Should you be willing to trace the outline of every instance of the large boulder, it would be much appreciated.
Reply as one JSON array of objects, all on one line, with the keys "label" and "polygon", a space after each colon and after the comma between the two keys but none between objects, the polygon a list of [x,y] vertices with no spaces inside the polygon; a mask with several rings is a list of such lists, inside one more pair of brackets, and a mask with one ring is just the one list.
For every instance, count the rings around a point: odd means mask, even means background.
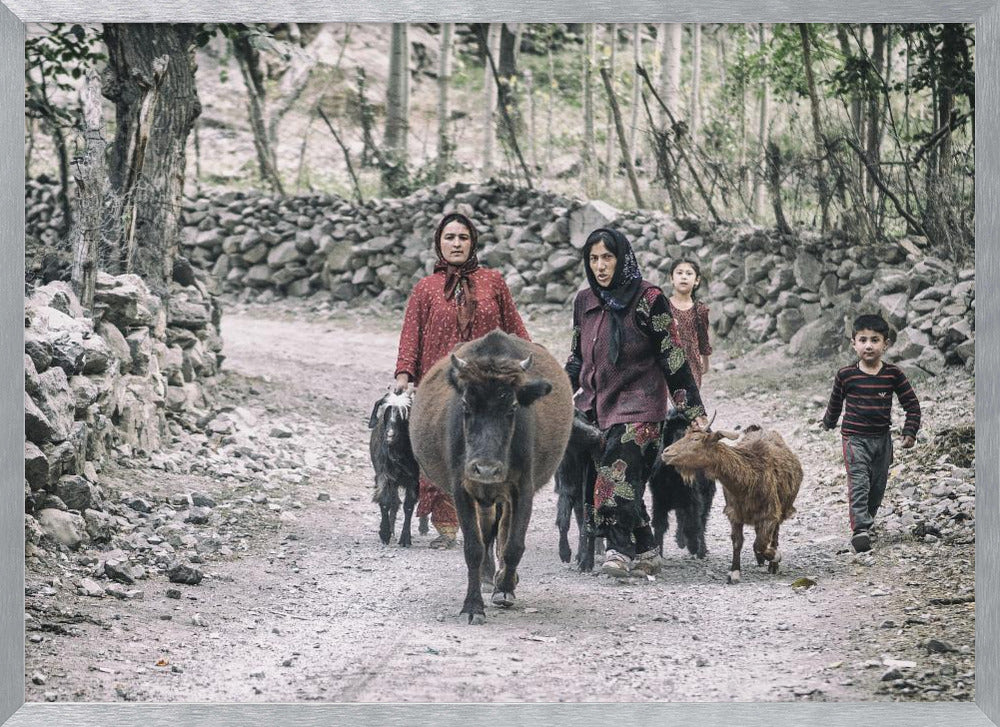
[{"label": "large boulder", "polygon": [[68,509],[82,512],[88,509],[103,510],[103,505],[101,493],[98,487],[81,476],[75,475],[65,475],[58,480],[55,487],[55,493],[66,505]]},{"label": "large boulder", "polygon": [[796,357],[814,358],[828,356],[844,350],[846,343],[839,325],[831,320],[823,318],[807,323],[796,331],[789,341],[788,353]]},{"label": "large boulder", "polygon": [[46,508],[38,512],[36,516],[37,521],[44,535],[71,550],[76,550],[87,540],[86,527],[83,517],[77,514],[51,508]]},{"label": "large boulder", "polygon": [[570,244],[577,249],[582,249],[586,242],[587,237],[597,228],[610,226],[621,217],[621,211],[614,207],[600,200],[592,200],[569,214],[569,222]]}]

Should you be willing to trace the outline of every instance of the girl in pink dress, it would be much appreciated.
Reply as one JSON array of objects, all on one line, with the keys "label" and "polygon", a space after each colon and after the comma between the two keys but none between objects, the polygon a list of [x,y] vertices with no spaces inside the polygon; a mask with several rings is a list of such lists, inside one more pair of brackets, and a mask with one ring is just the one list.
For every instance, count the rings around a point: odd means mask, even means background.
[{"label": "girl in pink dress", "polygon": [[674,326],[673,337],[683,349],[696,383],[700,388],[703,375],[709,368],[712,349],[709,338],[709,308],[696,299],[696,292],[701,283],[700,265],[692,259],[678,259],[671,265],[670,274],[673,291],[669,299],[669,304]]}]

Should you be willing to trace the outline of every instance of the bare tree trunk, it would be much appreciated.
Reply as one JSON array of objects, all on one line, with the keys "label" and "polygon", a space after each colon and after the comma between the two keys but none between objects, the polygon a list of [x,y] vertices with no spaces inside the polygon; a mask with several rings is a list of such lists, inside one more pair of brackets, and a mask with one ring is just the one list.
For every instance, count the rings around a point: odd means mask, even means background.
[{"label": "bare tree trunk", "polygon": [[594,161],[596,152],[594,118],[593,75],[595,65],[596,25],[591,23],[585,26],[585,37],[583,61],[584,128],[584,143],[583,166],[584,186],[587,197],[593,197],[596,193],[596,172]]},{"label": "bare tree trunk", "polygon": [[528,188],[533,188],[531,174],[521,152],[511,108],[511,104],[508,99],[510,87],[510,80],[501,79],[495,56],[487,43],[487,35],[483,32],[480,24],[478,34],[480,43],[486,55],[487,64],[490,69],[499,92],[498,106],[503,124],[505,138],[523,174]]},{"label": "bare tree trunk", "polygon": [[606,67],[602,67],[601,72],[621,149],[621,155],[625,162],[629,180],[636,204],[640,208],[644,207],[635,172],[618,104],[614,93],[611,74]]},{"label": "bare tree trunk", "polygon": [[[669,108],[675,119],[680,117],[679,108],[682,42],[683,25],[679,23],[668,23],[666,27],[665,52],[662,58],[661,92],[664,103]],[[665,114],[661,113],[661,128],[670,128]]]},{"label": "bare tree trunk", "polygon": [[702,31],[700,23],[694,23],[692,29],[693,38],[692,51],[693,55],[692,62],[692,80],[691,97],[690,122],[692,143],[697,146],[700,140],[701,112],[701,77],[702,55]]},{"label": "bare tree trunk", "polygon": [[440,55],[438,81],[438,134],[437,145],[436,178],[439,183],[445,180],[450,169],[453,146],[449,133],[450,110],[449,103],[449,90],[451,79],[452,57],[452,38],[454,25],[450,23],[443,23],[441,30]]},{"label": "bare tree trunk", "polygon": [[529,107],[528,111],[530,155],[532,168],[537,171],[539,167],[538,162],[537,148],[536,119],[536,106],[535,91],[533,81],[533,75],[530,69],[526,69],[523,73],[525,89],[525,93]]},{"label": "bare tree trunk", "polygon": [[[496,135],[496,129],[495,116],[497,100],[497,88],[493,73],[488,59],[484,52],[484,83],[485,95],[483,117],[484,138],[483,147],[483,177],[488,178],[493,174],[494,154]],[[488,25],[487,40],[487,46],[489,50],[495,57],[499,54],[500,32],[500,24],[492,23]]]},{"label": "bare tree trunk", "polygon": [[[770,85],[768,73],[762,73],[759,91],[758,122],[758,140],[757,161],[754,172],[753,213],[756,220],[761,221],[764,215],[767,165],[766,153],[768,148],[769,136],[768,132],[770,120]],[[767,51],[769,40],[769,24],[759,23],[758,28],[759,51],[762,59],[762,63],[766,64],[765,55]]]},{"label": "bare tree trunk", "polygon": [[265,123],[265,89],[259,53],[250,43],[248,36],[242,34],[233,39],[234,54],[241,72],[247,92],[248,115],[253,137],[261,180],[279,194],[285,194],[277,166],[277,161]]},{"label": "bare tree trunk", "polygon": [[815,147],[817,156],[816,163],[817,182],[819,189],[819,200],[821,212],[821,231],[825,233],[829,227],[828,209],[829,205],[829,195],[824,158],[826,154],[825,143],[822,132],[820,107],[811,62],[811,45],[808,26],[804,24],[799,24],[803,53],[804,66],[810,100]]},{"label": "bare tree trunk", "polygon": [[[108,23],[103,26],[103,36],[109,53],[103,94],[116,104],[116,136],[110,158],[111,185],[121,197],[131,198],[135,211],[135,239],[139,242],[125,262],[127,269],[140,274],[154,292],[165,296],[180,242],[180,216],[185,175],[185,148],[188,136],[202,108],[197,95],[194,52],[197,26],[181,24],[126,24]],[[162,80],[162,92],[171,102],[158,104],[151,115],[150,126],[156,133],[149,136],[141,168],[135,166],[138,139],[148,130],[140,127],[140,105],[144,96],[155,84],[154,58],[168,57]]]},{"label": "bare tree trunk", "polygon": [[[877,169],[880,162],[880,148],[882,132],[882,90],[881,86],[885,53],[885,25],[878,23],[871,25],[873,43],[871,56],[872,72],[877,78],[870,86],[868,90],[867,109],[867,136],[866,151],[868,162],[868,167]],[[868,173],[865,186],[868,203],[874,210],[876,184],[874,175]]]},{"label": "bare tree trunk", "polygon": [[548,47],[547,55],[549,74],[549,81],[546,95],[547,103],[547,144],[546,155],[547,165],[550,170],[554,162],[554,141],[553,137],[554,97],[557,90],[557,82],[555,78],[554,61],[551,46]]},{"label": "bare tree trunk", "polygon": [[[604,185],[605,189],[610,192],[613,178],[613,173],[617,166],[617,162],[615,158],[614,141],[615,125],[610,103],[607,110],[607,117],[605,154]],[[610,57],[610,78],[612,86],[612,95],[614,92],[614,86],[617,45],[617,24],[611,23],[609,27]],[[604,69],[602,65],[602,78],[604,75]]]},{"label": "bare tree trunk", "polygon": [[388,159],[389,165],[382,170],[382,179],[383,189],[392,194],[402,193],[407,173],[409,124],[408,126],[409,104],[409,51],[408,28],[407,23],[393,23],[391,32],[390,61],[386,102],[386,122],[384,136],[385,155]]},{"label": "bare tree trunk", "polygon": [[641,137],[638,136],[638,126],[640,99],[640,82],[634,68],[642,64],[642,52],[643,48],[642,37],[642,26],[639,22],[633,26],[633,66],[632,70],[633,84],[633,91],[631,103],[631,118],[629,130],[629,147],[632,151],[633,162],[637,157],[641,157],[638,144]]},{"label": "bare tree trunk", "polygon": [[777,229],[785,234],[790,234],[791,230],[784,215],[781,194],[781,159],[779,147],[772,141],[768,139],[766,151],[766,172],[767,184],[770,194]]},{"label": "bare tree trunk", "polygon": [[71,275],[72,287],[85,311],[92,317],[94,296],[98,266],[98,251],[101,240],[102,218],[107,190],[108,179],[105,154],[106,144],[103,134],[101,90],[100,81],[96,70],[92,68],[88,71],[82,95],[84,130],[84,144],[83,159],[76,165],[77,197],[79,210],[78,225],[74,242],[74,258]]},{"label": "bare tree trunk", "polygon": [[35,137],[37,126],[35,119],[26,115],[25,119],[26,127],[26,139],[24,175],[26,179],[31,179],[31,166],[33,159],[33,153],[35,145]]},{"label": "bare tree trunk", "polygon": [[[849,112],[852,124],[854,128],[857,139],[863,138],[863,118],[861,109],[862,105],[861,97],[856,91],[852,91],[849,101]],[[836,26],[837,36],[841,51],[846,61],[850,61],[854,58],[854,54],[851,48],[847,31],[847,26],[839,22]]]}]

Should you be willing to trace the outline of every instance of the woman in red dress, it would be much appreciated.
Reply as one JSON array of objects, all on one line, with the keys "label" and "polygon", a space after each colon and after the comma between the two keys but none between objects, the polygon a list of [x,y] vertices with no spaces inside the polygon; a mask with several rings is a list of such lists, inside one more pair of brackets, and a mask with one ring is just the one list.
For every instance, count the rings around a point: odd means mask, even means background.
[{"label": "woman in red dress", "polygon": [[[438,259],[433,273],[417,282],[407,304],[400,340],[395,375],[396,391],[402,391],[409,385],[418,385],[422,377],[439,359],[448,354],[457,344],[477,338],[497,328],[514,335],[530,340],[502,275],[497,271],[480,267],[476,253],[478,233],[471,220],[459,213],[449,213],[441,221],[433,238]],[[429,545],[435,548],[446,548],[455,545],[458,523],[457,514],[449,495],[421,476],[417,517],[428,515],[439,534]]]}]

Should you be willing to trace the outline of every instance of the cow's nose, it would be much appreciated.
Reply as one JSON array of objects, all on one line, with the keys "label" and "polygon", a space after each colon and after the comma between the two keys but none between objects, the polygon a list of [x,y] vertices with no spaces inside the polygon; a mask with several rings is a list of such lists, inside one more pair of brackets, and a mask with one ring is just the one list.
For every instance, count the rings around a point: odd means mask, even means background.
[{"label": "cow's nose", "polygon": [[478,481],[491,482],[496,482],[503,478],[503,464],[497,461],[480,460],[476,460],[469,463],[467,469],[469,477]]}]

